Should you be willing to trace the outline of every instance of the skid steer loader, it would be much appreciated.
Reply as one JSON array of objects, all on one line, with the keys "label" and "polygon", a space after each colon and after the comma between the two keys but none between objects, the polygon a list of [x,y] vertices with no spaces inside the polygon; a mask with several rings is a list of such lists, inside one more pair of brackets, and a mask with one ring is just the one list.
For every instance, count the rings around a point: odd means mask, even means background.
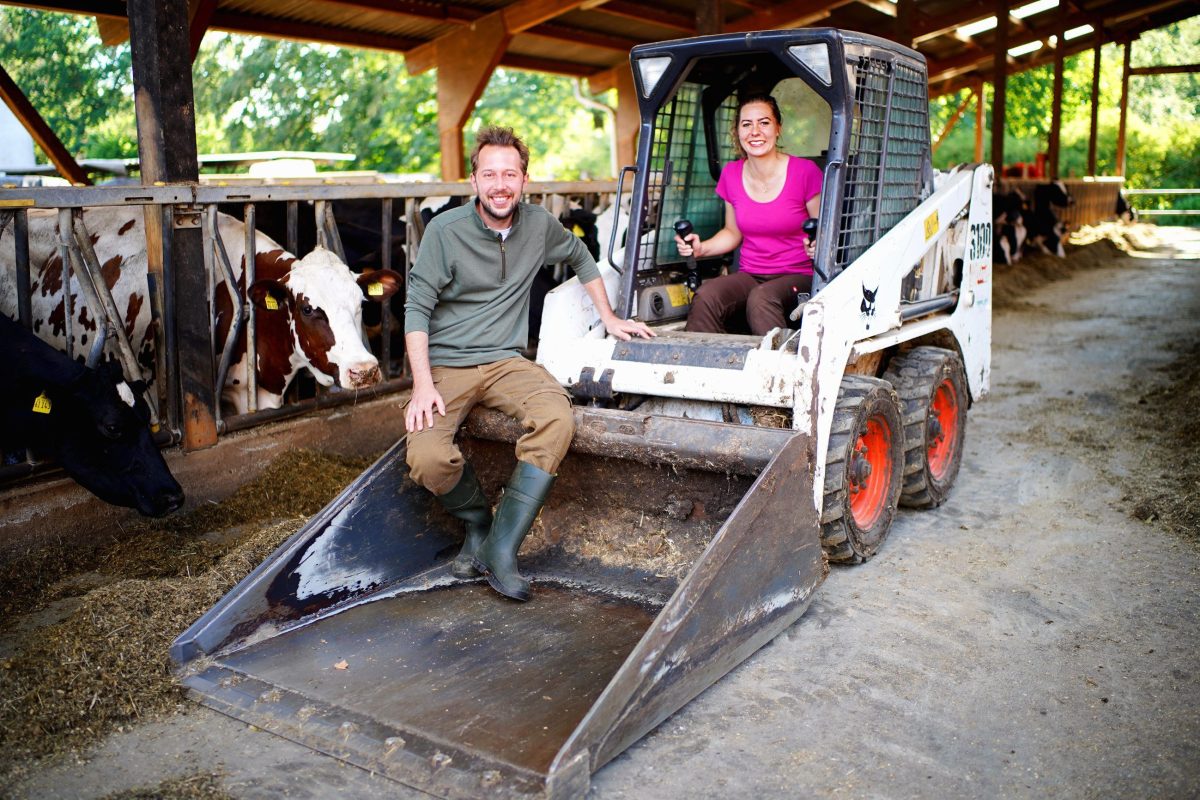
[{"label": "skid steer loader", "polygon": [[[555,488],[522,552],[522,571],[533,578],[533,602],[519,605],[448,571],[463,533],[435,500],[407,477],[402,440],[184,634],[171,647],[184,684],[206,705],[442,797],[582,797],[593,773],[788,626],[804,612],[833,561],[862,562],[879,550],[899,504],[930,508],[945,501],[959,470],[968,404],[987,390],[990,355],[991,168],[982,165],[936,175],[930,167],[926,67],[921,55],[885,40],[827,28],[697,38],[635,47],[631,56],[641,114],[640,144],[632,174],[628,221],[615,265],[602,270],[615,308],[657,327],[657,339],[622,342],[607,338],[584,290],[572,280],[548,294],[537,357],[575,396],[577,432]],[[686,219],[706,238],[721,225],[722,206],[713,191],[721,164],[733,157],[729,135],[739,93],[769,91],[781,102],[789,151],[817,161],[824,175],[812,296],[799,298],[792,325],[761,337],[682,332],[696,282],[737,266],[719,259],[688,265],[673,246],[674,224]],[[512,468],[517,422],[477,408],[461,431],[463,449],[493,498]]]}]

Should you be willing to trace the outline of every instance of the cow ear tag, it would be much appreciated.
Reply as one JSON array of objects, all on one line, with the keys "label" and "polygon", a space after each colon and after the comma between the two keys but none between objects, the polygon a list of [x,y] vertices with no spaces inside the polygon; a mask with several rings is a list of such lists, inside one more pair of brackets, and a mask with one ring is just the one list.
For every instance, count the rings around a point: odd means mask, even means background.
[{"label": "cow ear tag", "polygon": [[382,282],[377,281],[369,284],[368,287],[368,295],[374,297],[382,296],[384,293],[384,288]]},{"label": "cow ear tag", "polygon": [[278,310],[279,306],[278,302],[271,294],[266,294],[264,297],[264,303],[267,310],[273,311]]},{"label": "cow ear tag", "polygon": [[32,410],[36,413],[47,414],[51,413],[52,404],[50,400],[43,391],[33,402]]}]

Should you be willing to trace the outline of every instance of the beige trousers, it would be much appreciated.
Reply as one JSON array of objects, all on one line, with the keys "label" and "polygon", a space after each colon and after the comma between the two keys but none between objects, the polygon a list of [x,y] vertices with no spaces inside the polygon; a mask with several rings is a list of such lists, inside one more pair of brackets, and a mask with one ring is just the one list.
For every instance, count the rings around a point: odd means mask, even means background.
[{"label": "beige trousers", "polygon": [[498,410],[518,420],[526,433],[516,442],[516,457],[554,475],[568,449],[574,433],[574,422],[569,395],[544,368],[522,357],[516,357],[492,363],[468,367],[432,367],[434,384],[447,407],[445,416],[435,413],[433,427],[407,434],[407,460],[413,480],[438,496],[450,491],[461,478],[464,458],[454,439],[462,422],[477,404]]}]

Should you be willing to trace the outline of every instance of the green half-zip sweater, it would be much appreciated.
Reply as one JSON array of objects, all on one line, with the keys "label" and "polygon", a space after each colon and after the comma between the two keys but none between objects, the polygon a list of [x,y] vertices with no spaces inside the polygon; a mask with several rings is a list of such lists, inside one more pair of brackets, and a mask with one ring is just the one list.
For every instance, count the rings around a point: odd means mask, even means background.
[{"label": "green half-zip sweater", "polygon": [[474,201],[433,218],[425,230],[408,282],[405,312],[405,333],[421,331],[428,333],[430,364],[436,366],[468,366],[489,363],[520,354],[527,345],[530,290],[537,270],[543,265],[567,262],[583,284],[599,277],[599,270],[583,243],[542,207],[521,202],[514,211],[512,231],[505,240],[482,223]]}]

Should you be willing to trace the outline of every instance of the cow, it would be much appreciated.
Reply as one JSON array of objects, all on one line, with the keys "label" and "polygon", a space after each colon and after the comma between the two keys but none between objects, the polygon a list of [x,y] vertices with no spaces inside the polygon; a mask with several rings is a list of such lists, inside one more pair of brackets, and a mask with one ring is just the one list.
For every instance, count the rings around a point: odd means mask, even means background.
[{"label": "cow", "polygon": [[[234,290],[219,270],[213,306],[216,323],[213,344],[220,355],[231,332],[239,296],[247,295],[253,300],[256,326],[257,409],[279,408],[287,385],[301,370],[308,370],[319,384],[357,390],[370,387],[381,379],[377,360],[363,344],[361,326],[362,300],[384,302],[400,288],[403,278],[393,270],[381,271],[357,278],[331,252],[318,247],[300,260],[266,235],[255,235],[255,282],[247,291],[245,285],[245,224],[227,215],[217,214],[217,227],[237,283]],[[140,208],[100,207],[85,209],[83,219],[93,243],[105,285],[109,288],[142,368],[153,375],[155,332],[147,302],[147,268],[143,213]],[[66,350],[66,325],[62,294],[63,266],[57,249],[56,212],[29,211],[29,242],[34,333],[59,349]],[[227,406],[239,414],[250,410],[244,326],[221,394]],[[0,230],[0,311],[15,317],[16,303],[12,233]],[[82,353],[96,332],[96,316],[73,291],[72,352]],[[180,302],[198,302],[198,298],[181,298]]]},{"label": "cow", "polygon": [[6,374],[5,390],[0,397],[0,451],[11,453],[32,449],[37,455],[52,457],[75,481],[107,503],[131,508],[148,517],[162,517],[182,507],[185,493],[170,472],[149,430],[149,409],[142,395],[146,385],[126,382],[115,364],[105,363],[94,369],[71,360],[5,315],[0,315],[0,361]]},{"label": "cow", "polygon": [[1075,202],[1061,180],[1045,183],[1034,187],[1033,211],[1027,224],[1028,232],[1027,244],[1043,252],[1065,258],[1063,243],[1067,231],[1055,208],[1067,208]]},{"label": "cow", "polygon": [[1017,188],[1004,193],[993,192],[994,235],[993,240],[993,259],[995,264],[1012,264],[1020,259],[1027,234],[1023,221],[1028,210],[1025,196]]}]

